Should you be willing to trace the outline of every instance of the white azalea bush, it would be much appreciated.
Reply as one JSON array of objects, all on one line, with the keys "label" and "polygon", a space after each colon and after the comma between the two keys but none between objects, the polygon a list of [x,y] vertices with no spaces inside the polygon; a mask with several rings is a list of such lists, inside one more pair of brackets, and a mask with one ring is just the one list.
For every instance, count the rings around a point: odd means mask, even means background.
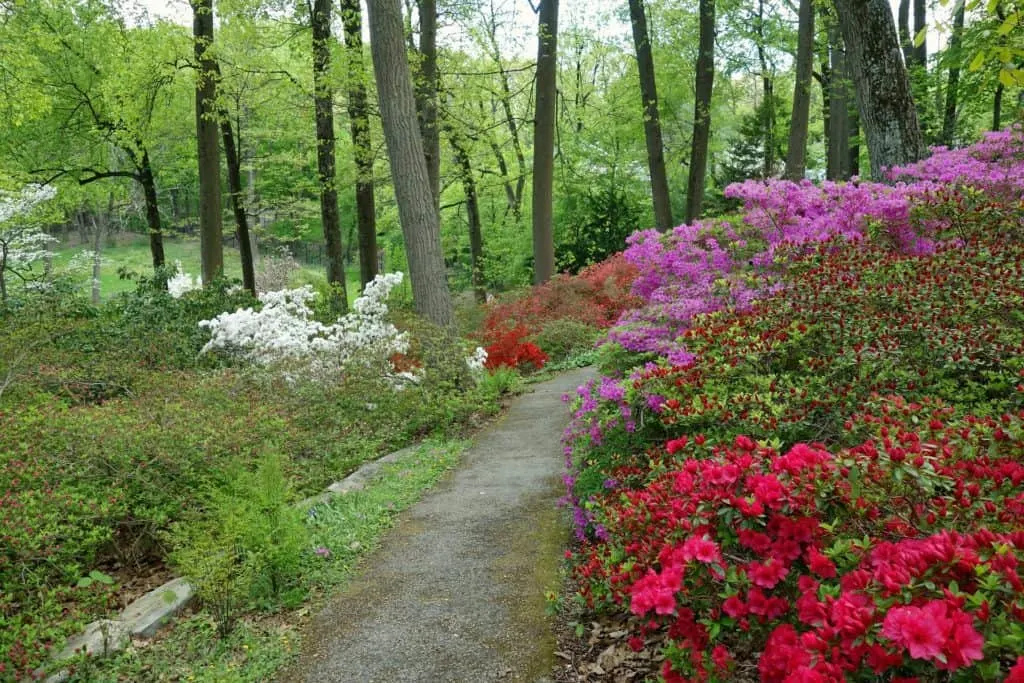
[{"label": "white azalea bush", "polygon": [[188,292],[198,290],[202,288],[202,280],[200,276],[193,276],[184,272],[180,261],[175,261],[175,273],[167,280],[167,288],[170,295],[174,298],[179,298]]},{"label": "white azalea bush", "polygon": [[262,293],[258,297],[263,306],[259,310],[249,307],[221,314],[210,320],[203,320],[198,324],[211,332],[211,338],[201,352],[219,351],[238,355],[255,364],[265,366],[285,363],[323,373],[342,369],[354,363],[366,366],[382,363],[386,364],[386,372],[395,379],[415,380],[415,372],[396,372],[390,361],[392,355],[405,353],[409,347],[408,335],[400,331],[387,320],[388,308],[386,300],[393,288],[402,282],[402,272],[377,275],[353,304],[352,311],[328,325],[317,321],[310,306],[316,295],[312,286]]}]

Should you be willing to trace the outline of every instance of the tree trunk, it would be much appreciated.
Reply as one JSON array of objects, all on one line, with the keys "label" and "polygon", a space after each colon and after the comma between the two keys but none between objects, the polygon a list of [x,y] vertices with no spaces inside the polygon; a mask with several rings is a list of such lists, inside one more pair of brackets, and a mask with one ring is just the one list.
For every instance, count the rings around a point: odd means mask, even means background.
[{"label": "tree trunk", "polygon": [[829,49],[831,63],[829,129],[829,135],[827,141],[827,178],[831,180],[845,180],[851,177],[851,169],[849,162],[849,154],[851,127],[850,109],[852,105],[850,77],[846,54],[839,31],[838,25],[832,24],[829,29]]},{"label": "tree trunk", "polygon": [[909,67],[914,61],[916,57],[913,47],[913,38],[910,32],[910,20],[909,20],[911,0],[899,0],[898,11],[898,35],[905,64]]},{"label": "tree trunk", "polygon": [[862,126],[866,135],[873,179],[880,180],[883,176],[883,168],[914,162],[924,156],[925,148],[905,67],[902,60],[891,10],[886,0],[835,0],[840,24],[848,54]]},{"label": "tree trunk", "polygon": [[515,201],[512,210],[517,221],[521,215],[521,207],[527,174],[525,157],[519,137],[519,129],[512,108],[512,95],[508,76],[503,63],[500,46],[497,39],[495,26],[492,22],[488,27],[488,31],[493,57],[498,68],[501,91],[500,101],[516,158],[518,173],[514,195]]},{"label": "tree trunk", "polygon": [[927,42],[923,33],[926,27],[926,0],[913,0],[914,26],[914,43],[920,34],[922,38],[920,45],[913,46],[915,63],[927,69]]},{"label": "tree trunk", "polygon": [[439,326],[450,328],[454,323],[453,307],[441,248],[439,216],[430,189],[426,161],[418,128],[414,93],[403,35],[403,21],[399,0],[368,0],[372,55],[382,121],[408,260],[415,310]]},{"label": "tree trunk", "polygon": [[239,154],[239,150],[236,144],[231,123],[226,112],[221,111],[220,124],[225,152],[228,180],[232,207],[236,225],[236,233],[239,248],[244,288],[248,290],[255,296],[256,290],[254,265],[247,217],[243,195]]},{"label": "tree trunk", "polygon": [[216,104],[216,81],[215,66],[211,55],[207,54],[214,38],[213,0],[191,0],[193,14],[194,52],[198,66],[195,109],[196,114],[199,178],[199,214],[201,245],[202,279],[207,286],[223,275],[223,257],[219,143]]},{"label": "tree trunk", "polygon": [[356,201],[361,284],[364,288],[377,275],[377,254],[373,166],[374,162],[366,90],[366,76],[363,57],[361,10],[359,0],[342,0],[341,8],[348,62],[348,110],[357,176],[356,185]]},{"label": "tree trunk", "polygon": [[541,0],[539,10],[534,132],[533,191],[532,203],[533,211],[533,226],[534,284],[541,284],[547,281],[555,274],[555,263],[553,237],[553,185],[555,118],[556,111],[557,37],[558,0]]},{"label": "tree trunk", "polygon": [[94,233],[93,238],[93,250],[91,292],[91,302],[95,305],[100,304],[101,292],[101,270],[102,260],[101,255],[104,226],[109,217],[105,220],[97,221],[94,216],[92,220]]},{"label": "tree trunk", "polygon": [[148,150],[143,150],[140,164],[138,180],[142,187],[145,201],[147,226],[148,230],[152,263],[155,271],[165,266],[165,259],[161,221],[154,176],[151,165]]},{"label": "tree trunk", "polygon": [[652,51],[647,28],[644,4],[643,0],[629,0],[633,38],[636,51],[644,116],[644,125],[655,222],[658,231],[664,232],[673,226],[670,196],[666,174]]},{"label": "tree trunk", "polygon": [[958,91],[960,75],[960,68],[957,62],[959,58],[958,51],[960,47],[964,25],[964,3],[960,2],[954,14],[953,28],[948,48],[952,53],[954,62],[949,71],[945,99],[941,144],[952,148],[954,141],[957,117],[958,99]]},{"label": "tree trunk", "polygon": [[1002,103],[1004,91],[1004,87],[1002,83],[998,83],[996,88],[993,101],[992,120],[992,131],[997,131],[1001,130],[1001,117]]},{"label": "tree trunk", "polygon": [[486,293],[483,277],[483,248],[481,222],[477,190],[469,155],[451,124],[446,126],[451,146],[458,166],[466,200],[469,229],[471,281],[476,301],[481,304],[486,302]]},{"label": "tree trunk", "polygon": [[436,206],[440,206],[440,145],[437,124],[438,108],[437,101],[439,85],[438,81],[436,39],[437,25],[437,0],[418,0],[418,8],[420,27],[420,35],[419,56],[415,91],[418,117],[423,143],[431,191]]},{"label": "tree trunk", "polygon": [[852,108],[849,114],[848,162],[849,176],[860,176],[860,146],[859,142],[860,132],[860,119],[856,108]]},{"label": "tree trunk", "polygon": [[321,217],[326,250],[326,273],[328,282],[339,287],[332,305],[339,311],[347,310],[346,282],[337,194],[336,175],[333,89],[330,83],[331,17],[332,0],[314,0],[311,19],[312,33],[314,99],[316,126],[318,178],[320,186],[320,199]]},{"label": "tree trunk", "polygon": [[776,121],[774,97],[774,82],[766,57],[766,40],[764,32],[764,0],[758,0],[758,14],[756,23],[757,45],[756,45],[761,73],[763,97],[763,167],[762,174],[764,178],[769,178],[775,175],[775,133]]},{"label": "tree trunk", "polygon": [[799,11],[798,38],[796,65],[796,77],[785,170],[785,177],[794,181],[803,179],[806,168],[806,149],[808,134],[814,46],[814,11],[813,0],[800,0]]},{"label": "tree trunk", "polygon": [[689,223],[700,217],[704,192],[711,122],[711,107],[714,73],[715,9],[715,0],[699,0],[699,41],[695,83],[695,108],[687,192],[686,222]]}]

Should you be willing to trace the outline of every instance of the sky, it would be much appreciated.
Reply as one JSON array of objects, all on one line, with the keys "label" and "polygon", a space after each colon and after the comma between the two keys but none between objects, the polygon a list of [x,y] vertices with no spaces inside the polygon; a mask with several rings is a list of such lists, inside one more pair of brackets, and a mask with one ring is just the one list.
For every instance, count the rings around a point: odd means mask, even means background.
[{"label": "sky", "polygon": [[[602,34],[630,36],[628,22],[617,20],[618,10],[626,5],[626,0],[563,0],[560,10],[560,26],[596,23],[603,25]],[[531,9],[528,0],[494,0],[495,6],[509,13],[513,20],[512,35],[507,36],[508,46],[514,50],[530,54],[536,49],[531,40],[535,32],[536,16]],[[152,17],[167,19],[183,25],[191,25],[191,11],[187,0],[137,0]],[[929,17],[928,49],[931,54],[944,47],[946,40],[944,26],[949,24],[949,8],[940,3]],[[447,37],[452,40],[459,40],[461,36],[455,30]],[[895,16],[898,0],[889,0]],[[443,30],[439,36],[442,40],[446,37]],[[938,30],[936,30],[936,16],[938,20]],[[364,20],[364,34],[367,27]]]}]

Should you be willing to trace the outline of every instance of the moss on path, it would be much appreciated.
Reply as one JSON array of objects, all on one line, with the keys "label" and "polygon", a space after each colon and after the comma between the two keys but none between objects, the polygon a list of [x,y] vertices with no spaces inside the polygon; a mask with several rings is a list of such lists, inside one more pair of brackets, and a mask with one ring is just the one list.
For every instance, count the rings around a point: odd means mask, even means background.
[{"label": "moss on path", "polygon": [[479,435],[458,469],[423,500],[404,514],[378,551],[369,558],[345,592],[332,600],[307,628],[306,647],[297,665],[281,676],[281,681],[337,682],[547,681],[555,647],[551,626],[545,614],[544,590],[557,587],[559,558],[567,538],[567,527],[555,504],[562,492],[560,478],[563,461],[560,438],[569,414],[559,398],[591,376],[583,369],[532,386],[533,391],[516,399],[505,416]]}]

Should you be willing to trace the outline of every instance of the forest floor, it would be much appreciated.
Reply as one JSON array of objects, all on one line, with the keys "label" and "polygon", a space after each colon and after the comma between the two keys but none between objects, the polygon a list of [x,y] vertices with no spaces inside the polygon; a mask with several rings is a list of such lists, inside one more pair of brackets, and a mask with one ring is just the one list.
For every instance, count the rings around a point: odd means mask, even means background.
[{"label": "forest floor", "polygon": [[559,588],[559,564],[568,540],[568,525],[555,503],[564,490],[559,478],[564,465],[560,439],[569,415],[560,398],[594,375],[592,369],[575,370],[532,386],[532,391],[514,400],[505,415],[477,436],[458,469],[415,506],[402,515],[377,552],[369,556],[345,591],[332,600],[306,627],[305,648],[297,664],[282,674],[280,681],[340,682],[413,681],[549,681],[556,647],[551,618],[546,615],[545,591]]}]

